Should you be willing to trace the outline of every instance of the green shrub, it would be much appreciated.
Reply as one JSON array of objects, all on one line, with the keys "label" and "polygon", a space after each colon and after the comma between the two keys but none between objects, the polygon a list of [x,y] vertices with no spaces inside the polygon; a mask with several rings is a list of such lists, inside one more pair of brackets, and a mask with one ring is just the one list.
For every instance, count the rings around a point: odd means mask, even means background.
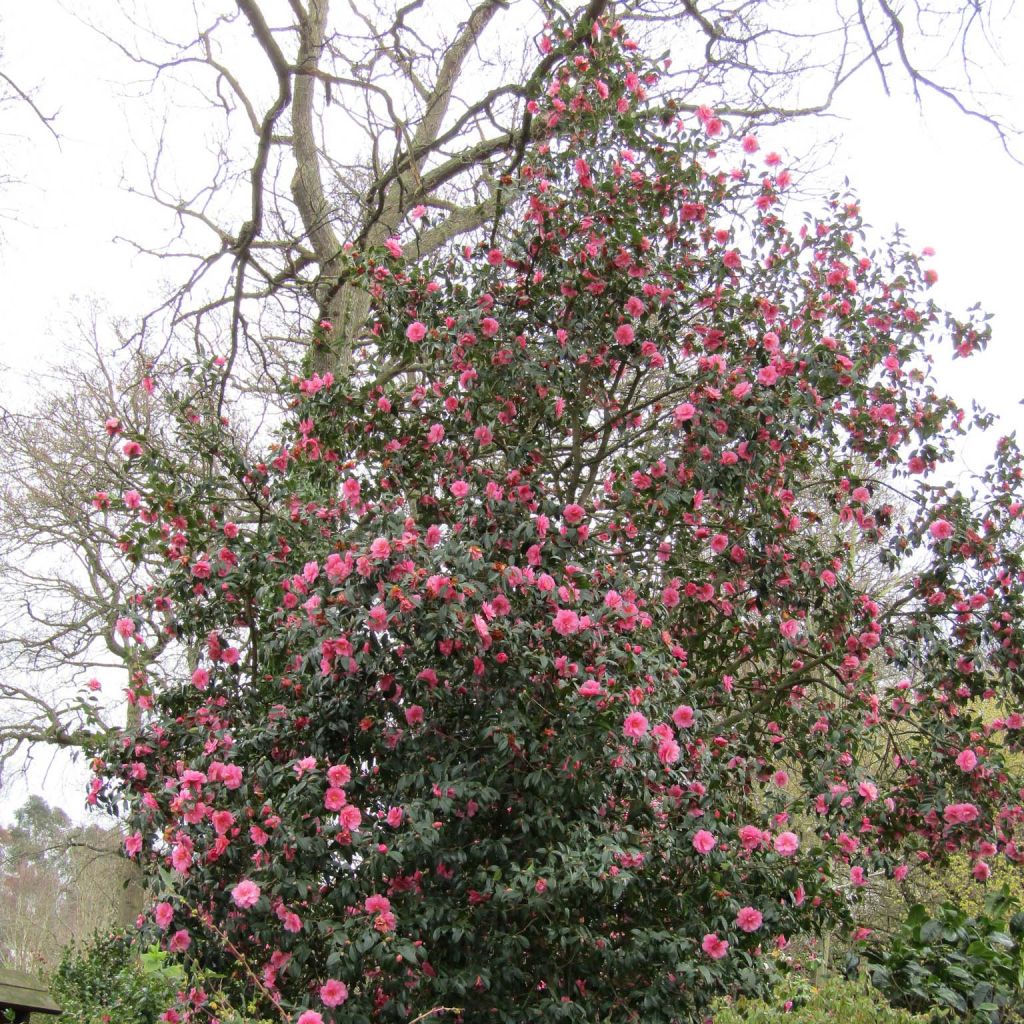
[{"label": "green shrub", "polygon": [[892,940],[869,947],[860,957],[852,956],[848,964],[853,971],[866,964],[871,980],[893,1004],[915,1010],[938,1006],[951,1008],[965,1020],[996,1024],[1024,1021],[1024,915],[1006,887],[987,896],[983,912],[971,916],[952,903],[944,903],[931,913],[920,903],[911,908],[899,932]]},{"label": "green shrub", "polygon": [[931,1013],[917,1014],[890,1006],[881,994],[864,978],[848,980],[833,975],[816,986],[807,978],[792,976],[778,987],[770,998],[742,999],[730,1004],[720,1000],[713,1008],[713,1024],[820,1024],[831,1021],[847,1024],[923,1024],[943,1019]]},{"label": "green shrub", "polygon": [[161,1013],[174,1004],[183,980],[182,968],[170,966],[160,950],[142,951],[131,933],[119,932],[101,936],[97,935],[88,946],[67,948],[51,982],[52,992],[63,1009],[62,1024],[156,1024]]}]

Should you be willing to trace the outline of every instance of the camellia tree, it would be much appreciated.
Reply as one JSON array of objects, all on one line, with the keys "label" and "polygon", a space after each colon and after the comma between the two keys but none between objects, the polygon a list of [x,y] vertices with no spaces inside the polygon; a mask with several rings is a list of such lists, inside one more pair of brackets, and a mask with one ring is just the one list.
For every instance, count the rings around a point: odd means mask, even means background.
[{"label": "camellia tree", "polygon": [[[142,925],[185,961],[228,980],[257,1015],[303,1022],[409,1021],[444,1012],[468,1022],[694,1020],[717,993],[763,991],[791,937],[856,923],[857,894],[872,876],[903,876],[916,862],[966,850],[980,875],[994,857],[1019,859],[1020,787],[1003,760],[1022,747],[1021,468],[1009,438],[971,494],[934,483],[968,417],[930,385],[930,352],[941,343],[965,357],[987,341],[986,323],[946,317],[925,295],[934,276],[903,250],[866,251],[856,202],[840,197],[795,232],[780,217],[788,176],[751,136],[735,140],[710,110],[687,116],[646,99],[658,73],[608,22],[530,108],[553,134],[525,148],[517,173],[503,180],[506,214],[493,238],[423,263],[404,259],[401,238],[344,256],[343,277],[371,291],[371,317],[350,378],[313,374],[291,382],[292,415],[264,464],[236,455],[224,424],[222,361],[192,367],[173,397],[180,428],[173,455],[143,436],[121,437],[131,487],[123,506],[125,551],[165,565],[116,625],[129,644],[158,618],[191,661],[182,679],[153,687],[142,658],[131,683],[144,722],[97,757],[93,798],[128,816],[128,852],[148,867],[157,892]],[[176,1015],[211,1013],[198,987]],[[981,699],[1000,699],[1006,713],[984,725]],[[857,571],[869,551],[885,572]]]}]

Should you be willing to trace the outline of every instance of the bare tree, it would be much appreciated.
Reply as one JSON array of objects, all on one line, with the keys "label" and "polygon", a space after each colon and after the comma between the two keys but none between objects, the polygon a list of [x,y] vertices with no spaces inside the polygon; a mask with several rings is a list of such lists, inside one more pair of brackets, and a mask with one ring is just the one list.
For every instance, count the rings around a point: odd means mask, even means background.
[{"label": "bare tree", "polygon": [[[124,434],[143,439],[147,448],[173,459],[175,447],[172,405],[188,398],[188,382],[164,378],[156,390],[145,363],[128,354],[119,359],[100,354],[96,313],[90,322],[79,324],[79,334],[93,338],[88,355],[36,381],[38,397],[33,407],[18,411],[0,409],[0,442],[6,457],[5,475],[0,484],[0,786],[27,768],[36,748],[60,749],[77,755],[111,732],[137,727],[142,707],[136,699],[127,700],[129,644],[134,673],[144,669],[149,688],[158,688],[167,674],[178,677],[190,659],[160,619],[147,616],[131,599],[147,588],[150,566],[127,542],[108,504],[131,499]],[[141,885],[133,865],[118,856],[120,886],[111,911],[120,924],[131,927],[141,907]],[[33,862],[12,882],[29,923],[36,902],[35,881],[45,890],[47,883]],[[180,486],[202,486],[216,458],[228,455],[211,451],[207,464],[189,466],[177,476]],[[223,495],[225,505],[241,523],[252,512],[252,502],[241,487]],[[116,627],[127,615],[136,625],[129,640]],[[239,428],[238,446],[242,449],[250,442]],[[115,833],[112,850],[104,847],[104,856],[118,853]],[[136,513],[144,522],[149,510],[140,505]],[[196,403],[210,400],[208,395],[196,394]]]},{"label": "bare tree", "polygon": [[[57,114],[40,104],[36,87],[20,80],[10,72],[1,41],[0,44],[0,135],[4,140],[5,155],[0,159],[0,196],[23,181],[23,175],[12,153],[18,140],[31,140],[41,132],[48,133],[59,149],[60,139],[56,129]],[[16,217],[15,207],[0,206],[0,219],[11,219]]]},{"label": "bare tree", "polygon": [[112,702],[83,686],[88,678],[123,668],[124,642],[114,629],[129,594],[139,587],[144,570],[120,548],[118,532],[102,511],[108,494],[120,495],[123,489],[123,460],[103,423],[116,421],[146,431],[152,407],[143,390],[128,385],[129,373],[115,375],[98,361],[92,368],[67,368],[57,392],[45,392],[34,409],[0,412],[0,439],[6,454],[6,475],[0,487],[0,666],[3,675],[0,684],[0,773],[19,763],[28,749],[36,742],[68,748],[80,748],[92,733],[113,727],[124,713],[119,699]]},{"label": "bare tree", "polygon": [[94,824],[76,826],[64,812],[32,796],[15,812],[13,825],[0,831],[0,963],[31,972],[55,967],[63,948],[70,942],[88,940],[97,929],[115,923],[122,895],[126,863],[120,855],[119,831]]},{"label": "bare tree", "polygon": [[[745,127],[827,111],[844,85],[861,71],[875,71],[887,91],[898,86],[954,104],[967,116],[983,118],[1008,144],[1013,130],[996,112],[975,106],[970,93],[980,66],[991,53],[993,20],[1001,14],[975,0],[899,3],[894,0],[836,0],[832,3],[760,0],[594,0],[569,6],[550,0],[204,0],[183,17],[176,5],[126,4],[122,19],[95,27],[148,77],[141,101],[152,109],[157,86],[167,106],[149,158],[148,181],[133,186],[163,208],[176,225],[174,242],[131,240],[143,253],[184,266],[161,309],[146,319],[141,333],[181,328],[188,337],[226,346],[233,361],[244,350],[262,369],[276,372],[304,354],[311,324],[324,319],[334,327],[313,357],[313,369],[343,371],[367,310],[367,294],[339,273],[344,246],[373,247],[399,235],[412,255],[426,256],[465,234],[489,229],[509,203],[514,172],[531,137],[549,127],[535,122],[530,107],[558,63],[577,57],[605,20],[622,20],[639,39],[667,46],[673,60],[661,88],[679,112],[710,103]],[[171,179],[168,152],[185,142],[199,172],[188,182]],[[172,109],[187,102],[189,138],[183,136]],[[192,140],[215,139],[202,154]],[[204,131],[195,128],[205,110]]]}]

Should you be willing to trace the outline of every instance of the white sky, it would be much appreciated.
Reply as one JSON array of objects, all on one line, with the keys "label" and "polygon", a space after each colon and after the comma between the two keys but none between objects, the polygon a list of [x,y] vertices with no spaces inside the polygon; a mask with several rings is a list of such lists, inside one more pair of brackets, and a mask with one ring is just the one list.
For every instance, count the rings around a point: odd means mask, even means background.
[{"label": "white sky", "polygon": [[[0,363],[0,400],[14,403],[27,396],[24,375],[64,356],[75,340],[63,335],[77,298],[97,297],[112,313],[129,317],[152,305],[162,274],[172,272],[140,257],[113,236],[136,232],[151,219],[146,199],[126,194],[121,180],[142,168],[132,137],[141,133],[139,104],[122,99],[123,81],[142,78],[113,49],[69,16],[57,0],[11,4],[0,16],[5,70],[22,83],[39,85],[38,101],[45,110],[60,109],[61,148],[26,116],[0,111],[0,145],[26,184],[0,192],[0,209],[16,211],[16,220],[0,221]],[[887,98],[869,71],[839,96],[835,118],[763,133],[763,146],[785,153],[803,151],[814,135],[839,135],[841,146],[814,182],[824,190],[848,177],[860,196],[866,220],[884,236],[899,222],[913,248],[935,247],[936,300],[958,310],[977,302],[995,314],[994,339],[987,353],[942,367],[940,381],[964,405],[977,398],[1002,416],[1001,432],[1024,427],[1021,320],[1020,240],[1024,237],[1024,168],[1010,161],[989,127],[966,118],[940,98],[927,97],[923,114],[907,96]],[[1024,11],[1016,10],[1001,28],[998,43],[1010,63],[983,69],[1004,91],[1002,110],[1024,112]],[[78,816],[84,773],[58,760],[48,773],[40,756],[30,785]],[[0,800],[0,818],[21,802],[25,791],[15,789]],[[973,470],[983,467],[987,452],[975,447],[964,453]]]}]

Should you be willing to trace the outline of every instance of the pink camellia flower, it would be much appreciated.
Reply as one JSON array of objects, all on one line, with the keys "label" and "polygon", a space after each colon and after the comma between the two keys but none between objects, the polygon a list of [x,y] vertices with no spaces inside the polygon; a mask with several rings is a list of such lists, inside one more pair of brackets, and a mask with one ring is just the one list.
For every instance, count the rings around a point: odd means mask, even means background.
[{"label": "pink camellia flower", "polygon": [[700,854],[705,855],[711,852],[717,844],[717,839],[709,830],[701,829],[695,833],[692,839],[692,844],[695,850]]},{"label": "pink camellia flower", "polygon": [[760,146],[756,137],[752,135],[747,135],[742,140],[741,144],[744,152],[751,154],[757,151]]},{"label": "pink camellia flower", "polygon": [[173,918],[173,906],[168,902],[164,901],[157,904],[154,908],[154,918],[158,927],[162,930],[166,930]]},{"label": "pink camellia flower", "polygon": [[185,929],[179,929],[171,938],[169,944],[169,948],[171,952],[184,952],[191,946],[191,937],[189,932]]},{"label": "pink camellia flower", "polygon": [[581,522],[585,515],[585,511],[583,507],[577,504],[573,503],[565,506],[563,510],[563,518],[566,523],[570,525],[575,525]]},{"label": "pink camellia flower", "polygon": [[711,959],[716,960],[722,959],[726,956],[729,945],[727,941],[720,938],[715,933],[709,933],[704,936],[702,942],[702,949]]},{"label": "pink camellia flower", "polygon": [[672,738],[664,738],[659,742],[657,753],[659,760],[662,764],[667,766],[675,763],[679,760],[681,751],[679,744]]},{"label": "pink camellia flower", "polygon": [[694,722],[694,711],[692,707],[685,705],[680,705],[673,711],[672,716],[673,721],[678,728],[688,728],[692,726]]},{"label": "pink camellia flower", "polygon": [[862,781],[858,786],[858,793],[865,801],[870,802],[876,800],[878,796],[877,786],[873,782],[867,781]]},{"label": "pink camellia flower", "polygon": [[[361,491],[361,484],[355,477],[349,477],[342,483],[342,490],[346,499],[350,502],[358,502]],[[340,561],[340,556],[335,555]],[[329,555],[328,561],[331,561]]]},{"label": "pink camellia flower", "polygon": [[300,1014],[296,1019],[295,1024],[324,1024],[322,1015],[318,1012],[307,1009]]},{"label": "pink camellia flower", "polygon": [[581,696],[590,697],[596,697],[602,695],[603,691],[599,682],[593,678],[588,678],[578,688],[578,692]]},{"label": "pink camellia flower", "polygon": [[623,728],[623,734],[627,737],[633,739],[634,743],[638,741],[648,730],[649,724],[648,720],[645,715],[638,711],[634,711],[627,715],[624,721]]},{"label": "pink camellia flower", "polygon": [[230,811],[224,810],[214,812],[211,816],[211,821],[217,835],[225,835],[235,823],[235,816]]},{"label": "pink camellia flower", "polygon": [[348,804],[339,811],[339,822],[342,827],[350,832],[358,830],[361,824],[362,818],[360,810],[352,804]]},{"label": "pink camellia flower", "polygon": [[944,820],[948,824],[967,824],[972,822],[978,818],[979,812],[976,806],[971,803],[948,804],[943,813]]},{"label": "pink camellia flower", "polygon": [[779,834],[774,841],[774,847],[777,853],[783,856],[791,856],[796,852],[799,847],[799,839],[797,835],[790,831],[786,831]]},{"label": "pink camellia flower", "polygon": [[390,900],[384,896],[377,893],[366,898],[364,905],[366,912],[372,914],[389,912],[391,908]]},{"label": "pink camellia flower", "polygon": [[384,632],[387,628],[387,613],[386,608],[379,604],[372,607],[367,617],[367,624],[370,630],[374,632]]},{"label": "pink camellia flower", "polygon": [[343,789],[332,786],[326,790],[324,798],[324,805],[327,810],[332,811],[337,811],[344,807],[347,802],[346,794]]},{"label": "pink camellia flower", "polygon": [[615,339],[618,344],[623,345],[630,345],[635,339],[635,333],[633,327],[628,324],[622,324],[615,330]]},{"label": "pink camellia flower", "polygon": [[348,996],[347,986],[341,981],[334,979],[330,979],[320,986],[320,997],[324,1005],[332,1008],[342,1004],[347,1000]]},{"label": "pink camellia flower", "polygon": [[750,933],[756,931],[761,927],[763,920],[762,914],[754,908],[749,906],[745,906],[739,910],[736,919],[736,926],[743,931]]},{"label": "pink camellia flower", "polygon": [[772,386],[778,381],[778,372],[774,366],[768,365],[760,369],[757,375],[758,382],[763,386]]},{"label": "pink camellia flower", "polygon": [[944,519],[938,518],[929,526],[929,532],[933,538],[940,541],[948,539],[953,535],[953,528],[951,523]]},{"label": "pink camellia flower", "polygon": [[661,596],[663,605],[669,609],[673,608],[679,605],[680,601],[680,591],[674,587],[667,587],[663,589]]},{"label": "pink camellia flower", "polygon": [[408,725],[412,726],[423,723],[425,719],[425,713],[423,707],[417,704],[414,704],[405,709],[405,717]]},{"label": "pink camellia flower", "polygon": [[118,635],[124,639],[129,639],[133,637],[135,633],[135,623],[133,619],[129,617],[121,617],[116,620],[115,626],[115,630]]},{"label": "pink camellia flower", "polygon": [[973,750],[968,748],[960,752],[955,760],[957,765],[963,772],[971,772],[977,765],[978,759]]},{"label": "pink camellia flower", "polygon": [[758,848],[766,839],[766,834],[756,826],[747,824],[741,827],[738,831],[740,842],[744,849],[749,852]]},{"label": "pink camellia flower", "polygon": [[560,608],[554,617],[552,626],[556,633],[562,636],[568,636],[579,631],[580,627],[580,622],[578,614],[573,610]]},{"label": "pink camellia flower", "polygon": [[395,258],[400,258],[403,253],[402,247],[399,239],[395,237],[391,237],[386,240],[384,244],[391,256]]},{"label": "pink camellia flower", "polygon": [[692,420],[696,413],[696,408],[691,402],[684,402],[673,409],[673,421],[676,426],[680,426],[685,422]]},{"label": "pink camellia flower", "polygon": [[181,874],[187,874],[192,864],[192,851],[191,844],[186,842],[179,842],[172,848],[171,859],[172,867]]},{"label": "pink camellia flower", "polygon": [[129,858],[134,858],[141,851],[142,845],[142,836],[140,832],[135,832],[125,838],[124,845],[126,853]]},{"label": "pink camellia flower", "polygon": [[199,667],[194,670],[191,679],[192,685],[199,690],[205,690],[209,683],[209,672],[205,668]]},{"label": "pink camellia flower", "polygon": [[426,336],[427,330],[426,326],[421,321],[412,321],[405,330],[406,338],[411,342],[415,343],[420,341]]},{"label": "pink camellia flower", "polygon": [[389,827],[396,828],[400,826],[403,820],[404,813],[401,807],[392,807],[387,811],[386,822]]},{"label": "pink camellia flower", "polygon": [[462,480],[455,480],[450,486],[450,491],[455,497],[460,499],[465,498],[468,494],[470,489],[468,483]]},{"label": "pink camellia flower", "polygon": [[972,867],[972,876],[978,881],[982,882],[987,881],[991,874],[991,868],[985,861],[979,861]]},{"label": "pink camellia flower", "polygon": [[862,887],[866,884],[866,880],[863,867],[859,866],[855,866],[850,869],[849,877],[851,884],[856,887]]},{"label": "pink camellia flower", "polygon": [[798,620],[794,619],[786,619],[780,625],[779,630],[783,637],[791,640],[795,638],[799,632],[800,628],[800,624]]},{"label": "pink camellia flower", "polygon": [[255,905],[260,898],[261,892],[260,887],[254,882],[248,879],[244,879],[231,890],[232,899],[236,906],[242,909],[247,909]]},{"label": "pink camellia flower", "polygon": [[494,337],[498,332],[500,328],[500,324],[496,319],[489,317],[484,317],[480,323],[481,332],[486,338]]},{"label": "pink camellia flower", "polygon": [[372,541],[370,548],[371,557],[377,560],[387,559],[391,552],[391,546],[387,540],[381,536]]}]

